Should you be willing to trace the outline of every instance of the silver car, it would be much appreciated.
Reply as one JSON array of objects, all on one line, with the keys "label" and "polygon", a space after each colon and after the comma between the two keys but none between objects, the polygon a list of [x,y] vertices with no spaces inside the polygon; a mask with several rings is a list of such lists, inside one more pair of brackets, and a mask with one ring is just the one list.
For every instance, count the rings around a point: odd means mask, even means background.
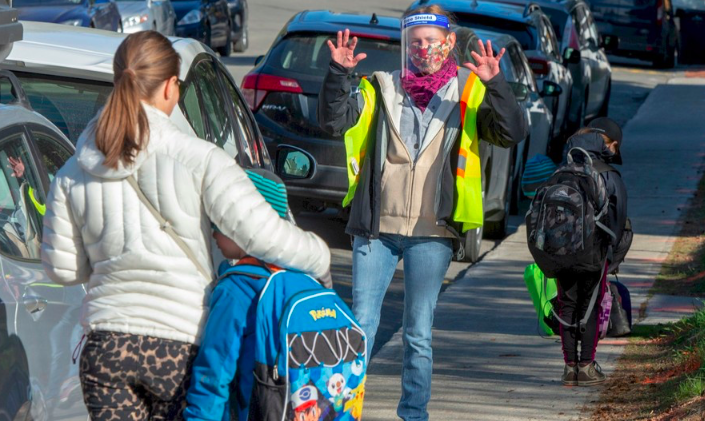
[{"label": "silver car", "polygon": [[474,31],[468,28],[457,28],[456,32],[457,38],[456,53],[462,61],[474,62],[470,52],[479,53],[478,40],[491,41],[496,55],[502,48],[506,48],[506,53],[500,62],[502,72],[515,93],[518,105],[522,108],[530,128],[529,135],[524,141],[509,149],[499,147],[483,142],[479,143],[482,168],[485,221],[484,227],[470,231],[466,235],[464,260],[474,262],[479,256],[480,244],[483,237],[498,239],[504,238],[507,232],[509,215],[518,213],[518,204],[521,199],[520,181],[526,160],[535,154],[546,154],[550,138],[553,119],[551,111],[544,102],[543,97],[555,98],[561,94],[561,87],[544,85],[542,92],[538,89],[534,75],[519,42],[512,36],[489,31]]},{"label": "silver car", "polygon": [[170,36],[175,34],[175,24],[176,14],[170,0],[115,0],[122,18],[123,33],[132,33],[147,30],[155,30],[165,35]]}]

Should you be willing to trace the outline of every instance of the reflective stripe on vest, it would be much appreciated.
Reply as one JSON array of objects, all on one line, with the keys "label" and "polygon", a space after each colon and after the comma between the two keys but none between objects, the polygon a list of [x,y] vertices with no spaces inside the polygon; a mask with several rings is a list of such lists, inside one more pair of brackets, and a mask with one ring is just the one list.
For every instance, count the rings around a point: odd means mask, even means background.
[{"label": "reflective stripe on vest", "polygon": [[479,143],[477,127],[477,112],[485,94],[485,86],[477,77],[476,73],[471,73],[465,86],[460,100],[462,128],[456,173],[456,202],[452,218],[455,223],[462,223],[462,233],[482,226],[484,218],[482,199],[482,181],[481,166],[479,154]]},{"label": "reflective stripe on vest", "polygon": [[359,89],[364,99],[364,106],[360,115],[357,123],[345,133],[344,140],[346,152],[348,181],[349,183],[348,191],[343,201],[343,207],[348,206],[354,196],[358,184],[363,163],[370,139],[372,139],[374,135],[370,129],[375,114],[376,98],[376,91],[370,82],[365,78],[360,80]]},{"label": "reflective stripe on vest", "polygon": [[35,208],[38,212],[40,215],[44,216],[46,211],[46,205],[40,203],[35,197],[35,190],[31,187],[28,188],[28,193],[29,197]]}]

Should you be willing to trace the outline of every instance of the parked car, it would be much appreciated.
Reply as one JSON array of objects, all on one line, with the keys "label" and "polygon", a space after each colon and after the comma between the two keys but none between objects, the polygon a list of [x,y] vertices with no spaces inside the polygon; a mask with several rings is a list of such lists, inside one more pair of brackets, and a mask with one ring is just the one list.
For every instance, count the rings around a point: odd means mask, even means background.
[{"label": "parked car", "polygon": [[673,0],[673,5],[676,17],[679,22],[680,34],[680,47],[678,51],[678,62],[686,64],[701,64],[705,63],[705,2],[701,0]]},{"label": "parked car", "polygon": [[233,51],[238,52],[242,52],[246,51],[249,45],[248,20],[249,13],[247,0],[229,0],[228,5],[230,12],[230,16],[232,33],[231,37],[233,44]]},{"label": "parked car", "polygon": [[32,21],[65,24],[70,26],[87,27],[119,32],[123,32],[122,20],[116,3],[112,0],[12,0],[13,7],[19,9],[19,19],[25,21]]},{"label": "parked car", "polygon": [[572,76],[565,65],[561,56],[557,38],[548,18],[535,3],[522,4],[500,3],[490,1],[426,0],[420,0],[410,6],[412,8],[422,5],[436,4],[453,13],[458,25],[474,29],[494,31],[514,36],[520,43],[535,76],[539,90],[548,89],[561,90],[560,95],[545,97],[544,101],[553,114],[553,124],[550,137],[558,137],[567,131],[573,81]]},{"label": "parked car", "polygon": [[[549,18],[560,43],[560,50],[573,79],[573,86],[569,134],[582,127],[591,119],[600,116],[607,116],[611,91],[611,82],[612,70],[605,51],[614,50],[619,41],[617,37],[609,35],[600,36],[588,6],[583,0],[537,0],[543,11]],[[557,139],[551,150],[554,161],[560,158],[565,139]]]},{"label": "parked car", "polygon": [[[23,157],[30,186],[35,186],[42,204],[53,174],[73,153],[75,143],[88,122],[103,105],[112,89],[112,57],[125,35],[49,24],[24,22],[24,41],[15,43],[12,52],[0,65],[4,69],[12,69],[20,80],[28,102],[35,111],[35,120],[43,124],[26,125],[26,129],[12,124],[14,117],[0,119],[0,221],[12,221],[11,213],[21,198],[13,189],[7,194],[2,194],[3,182],[15,190],[17,184],[6,164],[10,157]],[[53,283],[43,272],[38,252],[43,220],[36,213],[28,215],[27,221],[36,235],[18,244],[16,252],[9,248],[15,243],[4,245],[0,229],[0,263],[4,276],[0,283],[0,295],[8,316],[8,334],[17,337],[16,342],[24,347],[29,368],[30,389],[15,391],[31,401],[32,420],[60,419],[85,421],[87,417],[77,380],[77,366],[71,363],[71,354],[79,341],[81,330],[78,326],[80,306],[85,292],[81,286],[67,287]],[[171,118],[181,129],[218,144],[246,168],[258,167],[274,169],[253,117],[232,78],[213,52],[194,40],[172,39],[174,47],[181,57],[181,99]],[[307,177],[315,171],[315,163],[306,152],[283,146],[277,151],[279,162],[276,168],[286,171],[286,162],[297,161],[308,165],[308,172],[297,169],[296,174],[279,173],[283,176]],[[0,104],[12,101],[11,90],[0,81]]]},{"label": "parked car", "polygon": [[233,42],[232,25],[229,6],[227,0],[171,0],[176,13],[177,24],[176,29],[176,35],[180,37],[193,38],[216,50],[222,56],[228,56],[232,53]]},{"label": "parked car", "polygon": [[654,66],[662,68],[674,68],[676,53],[679,47],[678,30],[675,21],[675,13],[670,0],[590,0],[589,3],[600,33],[619,37],[619,47],[612,52],[617,55],[622,55],[652,61]]},{"label": "parked car", "polygon": [[470,255],[479,254],[480,237],[503,238],[507,233],[509,214],[517,214],[519,202],[523,199],[520,184],[527,159],[537,154],[546,154],[549,142],[553,118],[550,110],[545,104],[543,99],[560,95],[560,89],[545,83],[542,91],[538,89],[533,72],[518,40],[510,35],[489,31],[462,28],[457,31],[459,43],[456,48],[458,56],[467,61],[474,62],[470,52],[479,53],[478,40],[490,41],[496,55],[503,48],[507,49],[505,55],[500,61],[501,71],[511,86],[519,105],[523,109],[530,128],[529,135],[526,140],[513,148],[507,149],[487,145],[485,141],[481,143],[481,157],[483,161],[483,180],[485,195],[485,226],[479,229],[475,237],[476,243],[465,242],[465,253]]},{"label": "parked car", "polygon": [[132,33],[147,30],[154,30],[168,36],[175,34],[176,14],[170,0],[115,0],[122,18],[123,29],[125,33]]}]

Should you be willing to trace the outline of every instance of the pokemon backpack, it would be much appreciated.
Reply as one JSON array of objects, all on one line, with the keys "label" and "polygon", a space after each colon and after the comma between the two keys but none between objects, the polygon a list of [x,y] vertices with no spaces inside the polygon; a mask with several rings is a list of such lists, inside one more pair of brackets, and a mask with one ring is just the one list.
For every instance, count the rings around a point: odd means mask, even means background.
[{"label": "pokemon backpack", "polygon": [[257,307],[254,383],[250,403],[248,420],[285,421],[291,420],[352,421],[361,421],[367,363],[367,339],[351,311],[334,290],[324,288],[312,277],[298,272],[283,270],[271,274],[261,293]]}]

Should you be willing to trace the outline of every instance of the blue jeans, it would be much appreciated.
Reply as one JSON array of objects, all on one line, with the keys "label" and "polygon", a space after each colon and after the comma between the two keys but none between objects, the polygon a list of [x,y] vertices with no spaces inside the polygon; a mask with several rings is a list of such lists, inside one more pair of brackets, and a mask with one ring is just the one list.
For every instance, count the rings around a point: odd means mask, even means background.
[{"label": "blue jeans", "polygon": [[353,249],[353,312],[367,336],[369,357],[380,321],[380,312],[384,297],[400,259],[404,260],[404,290],[403,341],[404,349],[402,375],[402,394],[397,411],[398,416],[406,421],[417,420],[428,420],[427,405],[431,395],[432,363],[431,332],[437,298],[452,257],[452,243],[450,239],[431,237],[407,237],[399,235],[381,234],[378,239],[354,238]]}]

